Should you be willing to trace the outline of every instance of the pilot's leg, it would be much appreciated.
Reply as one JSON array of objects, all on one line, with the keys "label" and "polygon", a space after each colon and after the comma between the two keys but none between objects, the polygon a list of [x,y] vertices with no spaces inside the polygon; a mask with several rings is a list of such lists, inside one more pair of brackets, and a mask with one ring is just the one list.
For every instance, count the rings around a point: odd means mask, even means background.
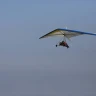
[{"label": "pilot's leg", "polygon": [[56,46],[57,48],[57,45]]}]

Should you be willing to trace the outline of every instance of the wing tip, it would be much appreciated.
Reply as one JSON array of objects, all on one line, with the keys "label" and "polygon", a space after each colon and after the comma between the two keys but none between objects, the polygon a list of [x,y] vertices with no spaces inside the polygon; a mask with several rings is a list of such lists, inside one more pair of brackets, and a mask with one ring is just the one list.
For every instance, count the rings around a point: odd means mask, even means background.
[{"label": "wing tip", "polygon": [[38,39],[41,39],[45,36],[43,36]]},{"label": "wing tip", "polygon": [[41,39],[41,38],[42,37],[38,38]]}]

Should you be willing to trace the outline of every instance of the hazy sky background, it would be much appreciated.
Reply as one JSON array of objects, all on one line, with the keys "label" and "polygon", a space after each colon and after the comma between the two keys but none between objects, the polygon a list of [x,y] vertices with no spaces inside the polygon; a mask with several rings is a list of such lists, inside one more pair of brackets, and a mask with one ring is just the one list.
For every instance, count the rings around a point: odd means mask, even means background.
[{"label": "hazy sky background", "polygon": [[55,47],[56,43],[61,39],[59,38],[50,38],[39,40],[39,37],[57,28],[65,28],[67,25],[67,28],[77,30],[88,32],[96,33],[96,0],[0,0],[0,96],[96,96],[96,41],[96,36],[90,36],[86,35],[73,38],[71,42],[67,41],[70,47],[69,49],[61,47]]}]

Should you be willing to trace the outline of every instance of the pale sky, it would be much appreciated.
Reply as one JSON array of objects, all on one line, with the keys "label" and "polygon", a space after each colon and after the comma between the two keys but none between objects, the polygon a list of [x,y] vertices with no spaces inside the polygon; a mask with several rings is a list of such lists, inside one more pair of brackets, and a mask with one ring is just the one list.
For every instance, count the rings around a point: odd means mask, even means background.
[{"label": "pale sky", "polygon": [[55,38],[48,38],[40,40],[39,37],[57,28],[64,28],[67,26],[68,29],[72,29],[81,31],[88,32],[96,33],[96,20],[95,22],[96,14],[96,0],[0,0],[0,78],[1,76],[0,83],[0,96],[82,96],[96,96],[96,45],[95,40],[96,42],[96,36],[90,36],[86,35],[82,36],[74,37],[71,42],[67,41],[70,47],[69,49],[61,47],[55,47],[56,43],[61,39],[57,37]]}]

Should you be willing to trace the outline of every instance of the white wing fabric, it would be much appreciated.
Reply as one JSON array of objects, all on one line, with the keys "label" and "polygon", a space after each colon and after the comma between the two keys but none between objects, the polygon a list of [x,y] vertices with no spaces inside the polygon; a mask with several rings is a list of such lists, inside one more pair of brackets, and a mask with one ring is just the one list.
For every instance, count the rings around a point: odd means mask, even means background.
[{"label": "white wing fabric", "polygon": [[95,35],[96,37],[96,34],[95,33],[91,33],[79,31],[66,29],[62,29],[58,28],[59,29],[56,29],[50,32],[39,38],[39,39],[48,37],[53,36],[64,36],[68,38],[69,38],[81,35],[85,34],[90,35]]}]

